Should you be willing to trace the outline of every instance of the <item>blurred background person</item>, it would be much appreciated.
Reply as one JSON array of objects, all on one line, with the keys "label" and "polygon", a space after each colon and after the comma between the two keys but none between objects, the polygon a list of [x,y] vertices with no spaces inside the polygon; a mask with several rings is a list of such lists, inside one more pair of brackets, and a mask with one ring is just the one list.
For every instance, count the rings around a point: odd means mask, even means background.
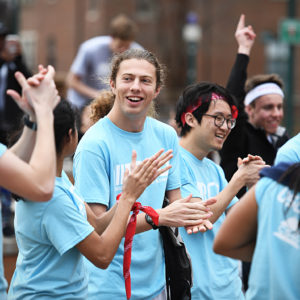
[{"label": "blurred background person", "polygon": [[92,99],[96,98],[100,90],[108,88],[108,82],[106,82],[110,69],[110,62],[114,53],[122,52],[130,48],[143,48],[134,41],[137,29],[136,24],[130,19],[122,14],[115,17],[110,23],[109,36],[101,36],[95,37],[84,42],[79,49],[76,57],[72,64],[70,71],[67,77],[68,94],[68,98],[74,105],[80,109],[89,103]]},{"label": "blurred background person", "polygon": [[[283,88],[283,80],[276,74],[263,74],[255,75],[247,80],[247,69],[250,53],[256,36],[252,26],[245,26],[245,16],[241,15],[235,34],[238,45],[238,53],[227,84],[227,88],[236,98],[238,102],[238,115],[235,129],[228,137],[224,144],[223,148],[220,152],[221,158],[221,165],[224,170],[227,180],[229,180],[237,169],[236,160],[240,157],[246,157],[248,154],[260,156],[268,165],[273,165],[277,150],[281,146],[288,140],[287,132],[284,128],[280,126],[284,116],[283,109],[283,101],[284,97]],[[244,190],[237,195],[241,196],[246,191]]]},{"label": "blurred background person", "polygon": [[[235,37],[238,44],[238,53],[229,78],[227,85],[228,90],[236,97],[238,104],[238,115],[235,130],[228,137],[220,153],[221,159],[220,163],[225,173],[227,180],[229,180],[238,168],[236,162],[239,157],[245,157],[249,154],[259,156],[265,161],[267,165],[273,165],[277,151],[288,139],[286,129],[280,126],[284,116],[283,107],[284,94],[283,91],[283,80],[276,74],[263,74],[255,75],[247,80],[247,70],[250,54],[255,41],[256,35],[251,25],[245,26],[245,15],[242,14],[236,28]],[[248,278],[250,267],[250,263],[244,262],[243,264],[242,273],[244,289],[247,290],[248,284]],[[245,192],[247,188],[243,188],[238,194],[240,198]]]},{"label": "blurred background person", "polygon": [[13,74],[17,71],[22,72],[27,79],[31,75],[22,58],[22,50],[18,35],[8,35],[8,30],[3,23],[0,23],[0,74],[1,78],[0,83],[0,142],[7,145],[9,135],[19,128],[21,119],[23,115],[22,110],[18,106],[6,92],[7,89],[12,89],[21,94],[21,88]]}]

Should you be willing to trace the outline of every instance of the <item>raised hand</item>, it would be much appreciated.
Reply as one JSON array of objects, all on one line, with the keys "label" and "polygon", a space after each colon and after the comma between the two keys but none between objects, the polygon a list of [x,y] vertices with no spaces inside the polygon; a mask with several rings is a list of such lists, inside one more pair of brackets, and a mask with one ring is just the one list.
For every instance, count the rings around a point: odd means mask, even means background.
[{"label": "raised hand", "polygon": [[256,35],[251,25],[247,26],[245,26],[245,16],[243,13],[240,17],[236,30],[235,35],[235,37],[239,46],[238,51],[238,53],[247,54],[245,55],[250,55],[251,50],[255,40]]},{"label": "raised hand", "polygon": [[159,176],[171,168],[171,165],[161,168],[168,161],[173,157],[172,150],[169,150],[164,153],[164,149],[162,149],[151,157],[146,159],[137,165],[136,162],[137,155],[135,150],[132,153],[132,158],[130,166],[130,170],[126,169],[124,176],[124,179],[122,193],[123,199],[128,199],[129,201],[133,201],[132,204],[138,199],[148,185],[149,185]]},{"label": "raised hand", "polygon": [[[42,71],[40,68],[40,72],[27,80],[21,72],[16,72],[15,76],[22,88],[22,96],[13,90],[8,90],[7,93],[9,95],[13,98],[21,109],[28,114],[34,119],[37,113],[42,113],[52,111],[60,100],[54,81],[55,70],[52,66],[48,66],[47,73],[44,68]],[[42,81],[37,85],[30,85],[30,83],[38,79],[39,77]]]},{"label": "raised hand", "polygon": [[254,156],[249,154],[245,159],[238,158],[238,168],[237,172],[238,172],[240,177],[244,179],[244,184],[249,188],[253,185],[258,181],[260,177],[259,174],[260,170],[269,166],[265,164],[265,163],[260,156]]}]

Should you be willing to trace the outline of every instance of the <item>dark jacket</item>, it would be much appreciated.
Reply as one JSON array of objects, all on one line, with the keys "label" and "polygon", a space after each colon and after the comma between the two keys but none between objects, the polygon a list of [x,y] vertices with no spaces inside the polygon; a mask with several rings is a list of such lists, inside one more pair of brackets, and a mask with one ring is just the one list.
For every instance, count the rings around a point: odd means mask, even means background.
[{"label": "dark jacket", "polygon": [[[264,130],[252,126],[248,121],[248,117],[244,107],[244,102],[245,94],[244,87],[247,77],[247,68],[249,61],[248,55],[238,54],[235,63],[231,72],[227,86],[227,88],[236,98],[238,102],[238,112],[239,110],[236,126],[229,135],[223,146],[222,150],[220,151],[221,159],[221,164],[228,182],[237,169],[237,158],[239,157],[244,158],[249,154],[261,156],[266,163],[266,164],[273,165],[278,148],[282,146],[288,139],[287,133],[285,129],[281,127],[278,129],[278,133],[275,137],[277,141],[273,144],[268,141],[267,136]],[[244,192],[240,192],[237,196],[241,196]]]},{"label": "dark jacket", "polygon": [[[2,95],[0,95],[0,100],[3,101],[4,99],[4,106],[0,110],[0,142],[7,144],[7,136],[14,132],[16,130],[20,128],[21,124],[21,120],[23,115],[22,111],[11,97],[7,95],[6,92]],[[12,89],[16,91],[21,95],[21,88],[14,76],[14,72],[18,71],[22,72],[26,78],[32,75],[31,74],[23,62],[21,56],[19,56],[13,61],[7,63],[6,89]],[[0,69],[6,62],[0,59]]]}]

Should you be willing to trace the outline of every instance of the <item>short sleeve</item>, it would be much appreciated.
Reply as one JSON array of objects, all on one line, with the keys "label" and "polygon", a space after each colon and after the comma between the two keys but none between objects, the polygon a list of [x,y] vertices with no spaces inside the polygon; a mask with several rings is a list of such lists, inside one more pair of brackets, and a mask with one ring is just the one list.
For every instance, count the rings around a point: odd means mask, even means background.
[{"label": "short sleeve", "polygon": [[296,151],[292,150],[294,149],[289,149],[287,152],[285,148],[284,151],[281,147],[277,153],[274,164],[275,165],[282,162],[297,162],[299,161],[295,160],[296,158]]},{"label": "short sleeve", "polygon": [[184,198],[190,195],[191,193],[193,198],[201,198],[200,192],[195,183],[196,181],[196,177],[195,179],[192,172],[190,172],[189,168],[186,163],[182,156],[180,158],[180,162],[181,182],[181,193]]},{"label": "short sleeve", "polygon": [[110,192],[110,183],[108,171],[106,167],[106,161],[102,155],[87,150],[84,150],[77,152],[74,158],[74,171],[75,187],[80,193],[84,200],[88,203],[97,203],[109,206]]},{"label": "short sleeve", "polygon": [[[180,160],[179,147],[177,134],[173,128],[170,128],[170,137],[172,138],[172,142],[170,147],[173,151],[173,158],[171,159],[171,163],[172,167],[169,171],[169,173],[166,190],[172,190],[176,189],[180,187]],[[165,149],[168,150],[170,149]]]},{"label": "short sleeve", "polygon": [[51,200],[45,211],[42,221],[42,231],[46,236],[61,255],[75,246],[93,232],[94,228],[89,224],[86,218],[85,212],[81,211],[85,208],[84,204],[79,208],[75,205],[67,194],[63,192],[59,192],[53,200]]},{"label": "short sleeve", "polygon": [[[219,166],[217,166],[218,170],[218,173],[220,177],[220,184],[221,182],[220,191],[221,191],[228,185],[228,181],[226,179],[223,169]],[[227,207],[226,209],[229,209],[230,208],[239,201],[237,197],[235,196],[231,201]]]}]

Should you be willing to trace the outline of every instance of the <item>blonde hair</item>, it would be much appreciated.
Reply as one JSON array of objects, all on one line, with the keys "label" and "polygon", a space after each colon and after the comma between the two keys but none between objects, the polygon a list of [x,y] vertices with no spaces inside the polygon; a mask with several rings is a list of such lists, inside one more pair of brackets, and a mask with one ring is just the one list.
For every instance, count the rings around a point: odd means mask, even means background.
[{"label": "blonde hair", "polygon": [[108,114],[112,107],[114,102],[114,96],[112,92],[107,90],[102,90],[104,91],[101,91],[97,98],[94,99],[90,104],[90,112],[91,110],[90,117],[91,121],[94,123]]}]

